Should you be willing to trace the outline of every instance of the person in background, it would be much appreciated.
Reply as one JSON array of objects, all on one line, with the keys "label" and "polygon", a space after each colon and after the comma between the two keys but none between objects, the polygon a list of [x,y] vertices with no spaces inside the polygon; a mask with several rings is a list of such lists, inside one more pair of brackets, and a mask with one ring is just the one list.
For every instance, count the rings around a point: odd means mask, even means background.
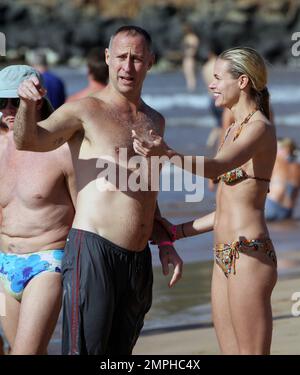
[{"label": "person in background", "polygon": [[47,96],[51,103],[54,109],[56,109],[62,105],[66,101],[65,87],[64,83],[60,77],[59,77],[51,71],[49,69],[47,61],[47,57],[45,52],[41,50],[37,50],[32,53],[28,59],[28,63],[36,69],[42,76],[43,82],[45,87],[47,91]]},{"label": "person in background", "polygon": [[105,61],[105,50],[102,48],[93,48],[89,53],[87,59],[87,65],[88,73],[87,71],[88,86],[82,90],[72,95],[67,98],[67,102],[69,102],[86,97],[92,95],[96,92],[101,90],[106,87],[108,79],[108,67]]},{"label": "person in background", "polygon": [[293,213],[293,210],[296,204],[300,186],[300,163],[295,160],[295,154],[296,144],[289,138],[278,139],[278,148],[276,160],[271,179],[270,190],[266,201],[265,210],[265,216],[268,221],[276,221],[291,218]]},{"label": "person in background", "polygon": [[215,40],[211,40],[209,44],[209,48],[208,57],[202,68],[202,77],[207,87],[208,92],[210,96],[210,110],[215,120],[215,125],[208,137],[206,145],[210,148],[214,148],[219,142],[220,137],[222,132],[222,117],[223,109],[219,108],[214,105],[214,100],[212,91],[209,88],[209,86],[212,81],[214,77],[213,75],[214,71],[214,66],[218,56],[222,51],[222,50],[218,44]]},{"label": "person in background", "polygon": [[185,26],[183,42],[183,57],[182,66],[183,72],[186,82],[187,91],[191,92],[195,91],[197,84],[197,54],[200,42],[199,38],[193,31],[191,27],[189,25]]}]

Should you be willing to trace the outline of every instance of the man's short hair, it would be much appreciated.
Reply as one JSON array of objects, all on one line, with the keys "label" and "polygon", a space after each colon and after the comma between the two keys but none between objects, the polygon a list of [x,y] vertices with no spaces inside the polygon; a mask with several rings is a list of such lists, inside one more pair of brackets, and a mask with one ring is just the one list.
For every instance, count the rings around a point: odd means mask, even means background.
[{"label": "man's short hair", "polygon": [[88,53],[87,60],[87,65],[89,73],[91,74],[94,80],[103,84],[107,84],[108,78],[108,67],[104,59],[105,57],[105,49],[100,47],[98,48],[94,48]]},{"label": "man's short hair", "polygon": [[141,35],[144,39],[150,52],[152,52],[152,41],[151,37],[148,32],[144,29],[138,26],[132,25],[126,25],[117,29],[113,34],[110,39],[109,46],[110,49],[115,36],[121,33],[125,33],[131,36]]}]

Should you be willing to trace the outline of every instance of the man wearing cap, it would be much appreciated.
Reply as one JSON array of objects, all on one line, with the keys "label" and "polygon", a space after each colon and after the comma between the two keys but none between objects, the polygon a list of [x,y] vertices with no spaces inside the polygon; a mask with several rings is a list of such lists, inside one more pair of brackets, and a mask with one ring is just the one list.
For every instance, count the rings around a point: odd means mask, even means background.
[{"label": "man wearing cap", "polygon": [[[144,79],[154,60],[149,33],[137,26],[124,26],[115,32],[106,51],[106,62],[109,68],[109,83],[104,89],[89,97],[65,104],[57,110],[46,121],[38,121],[35,114],[36,104],[43,96],[45,92],[36,78],[24,81],[19,88],[21,102],[14,131],[16,144],[19,149],[37,151],[49,151],[68,141],[72,155],[78,188],[78,194],[75,218],[67,241],[63,263],[64,312],[63,317],[63,354],[91,354],[98,355],[131,354],[142,327],[145,315],[150,308],[152,300],[152,272],[151,255],[148,243],[152,230],[156,207],[157,191],[150,189],[133,188],[129,185],[139,168],[132,157],[136,157],[132,142],[132,130],[147,133],[151,128],[162,135],[164,131],[164,119],[160,114],[143,102],[141,92]],[[173,285],[181,278],[182,262],[169,240],[159,244],[164,274],[168,274],[168,263],[174,264],[174,273],[169,285]],[[123,175],[123,187],[117,176],[108,176],[108,180],[98,176],[108,165]]]},{"label": "man wearing cap", "polygon": [[[57,321],[61,305],[61,262],[67,234],[71,226],[75,210],[76,188],[70,152],[67,144],[51,152],[37,153],[16,150],[13,138],[13,131],[16,113],[20,103],[17,90],[22,81],[31,77],[41,80],[37,71],[27,65],[14,65],[0,70],[0,109],[1,113],[0,156],[0,280],[1,293],[5,293],[6,315],[1,317],[3,330],[11,348],[11,354],[45,354]],[[44,120],[51,114],[51,107],[46,98],[41,98],[35,108],[35,115],[38,120]]]}]

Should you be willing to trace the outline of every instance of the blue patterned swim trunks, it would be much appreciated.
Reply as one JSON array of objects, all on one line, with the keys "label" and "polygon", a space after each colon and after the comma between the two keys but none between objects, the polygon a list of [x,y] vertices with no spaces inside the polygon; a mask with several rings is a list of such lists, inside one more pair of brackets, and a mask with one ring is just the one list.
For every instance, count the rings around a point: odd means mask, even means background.
[{"label": "blue patterned swim trunks", "polygon": [[61,273],[61,264],[64,253],[64,249],[57,249],[53,250],[47,250],[33,253],[25,254],[0,253],[0,279],[7,293],[19,301],[21,301],[23,292],[27,284],[35,277],[45,272],[54,272]]}]

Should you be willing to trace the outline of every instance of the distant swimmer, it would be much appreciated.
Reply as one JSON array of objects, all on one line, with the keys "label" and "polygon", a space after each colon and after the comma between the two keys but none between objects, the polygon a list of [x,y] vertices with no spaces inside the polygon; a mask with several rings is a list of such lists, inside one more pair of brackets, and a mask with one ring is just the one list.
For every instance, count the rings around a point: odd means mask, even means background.
[{"label": "distant swimmer", "polygon": [[187,90],[190,92],[194,92],[196,90],[197,82],[197,55],[200,42],[199,38],[188,24],[185,28],[185,34],[183,40],[183,56],[182,65],[183,73],[185,78]]},{"label": "distant swimmer", "polygon": [[214,70],[214,66],[218,56],[222,51],[221,47],[219,45],[216,41],[212,39],[209,44],[209,48],[208,55],[206,62],[202,65],[202,76],[205,83],[207,87],[208,92],[210,96],[210,111],[214,118],[214,127],[211,131],[208,137],[206,144],[209,147],[214,149],[218,146],[220,137],[222,132],[222,117],[223,109],[215,106],[214,101],[213,94],[209,88],[209,86],[213,79]]}]

